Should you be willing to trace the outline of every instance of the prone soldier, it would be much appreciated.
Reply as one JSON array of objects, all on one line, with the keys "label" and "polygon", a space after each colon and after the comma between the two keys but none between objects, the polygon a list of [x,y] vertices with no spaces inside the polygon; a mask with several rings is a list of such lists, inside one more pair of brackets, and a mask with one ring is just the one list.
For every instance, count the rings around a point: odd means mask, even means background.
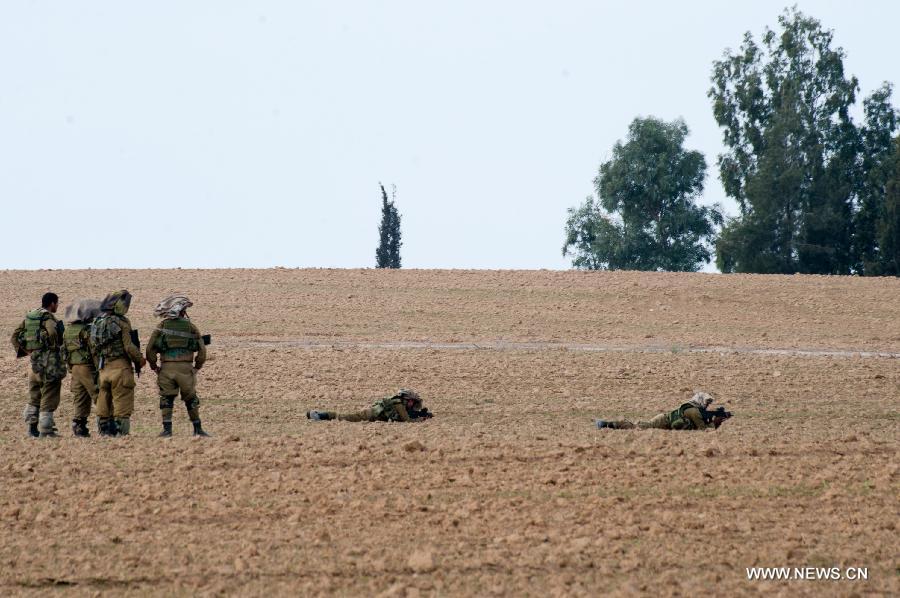
[{"label": "prone soldier", "polygon": [[307,412],[307,419],[320,421],[327,420],[336,420],[354,422],[367,422],[382,421],[403,422],[420,421],[433,416],[423,405],[421,398],[415,391],[408,389],[400,389],[397,393],[389,397],[374,402],[371,408],[365,409],[358,412],[347,413],[313,410]]},{"label": "prone soldier", "polygon": [[[186,297],[177,295],[173,295],[162,300],[155,309],[156,316],[162,319],[147,343],[146,358],[151,367],[158,375],[157,379],[160,395],[159,405],[161,413],[163,429],[159,437],[172,437],[172,419],[174,402],[179,392],[193,426],[193,435],[205,437],[209,435],[202,429],[199,411],[200,400],[196,391],[196,371],[203,367],[206,360],[205,338],[201,335],[199,329],[187,316],[186,309],[194,304]],[[161,358],[161,364],[157,365],[157,357]]]},{"label": "prone soldier", "polygon": [[634,423],[626,420],[596,420],[597,429],[635,429],[696,430],[717,429],[731,414],[723,408],[716,411],[709,411],[708,407],[714,401],[713,397],[704,392],[696,392],[690,400],[671,412],[660,413],[649,420]]},{"label": "prone soldier", "polygon": [[41,307],[28,312],[22,322],[12,334],[11,341],[17,353],[17,357],[30,356],[31,370],[28,381],[29,389],[29,398],[23,413],[29,437],[54,437],[58,436],[54,421],[54,413],[59,404],[62,379],[66,376],[62,346],[63,342],[64,324],[55,317],[59,302],[58,295],[49,291],[42,296]]}]

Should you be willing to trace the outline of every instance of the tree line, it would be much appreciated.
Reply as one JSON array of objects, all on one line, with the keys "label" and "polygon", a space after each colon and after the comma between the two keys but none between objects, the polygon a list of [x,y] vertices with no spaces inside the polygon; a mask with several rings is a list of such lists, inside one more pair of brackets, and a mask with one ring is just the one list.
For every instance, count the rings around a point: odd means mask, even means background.
[{"label": "tree line", "polygon": [[792,7],[780,15],[777,30],[767,28],[758,42],[748,31],[737,51],[728,51],[713,64],[709,96],[716,122],[722,130],[724,149],[716,162],[726,195],[736,200],[740,213],[726,220],[720,205],[700,206],[697,202],[703,190],[707,167],[703,154],[683,147],[689,129],[683,121],[666,122],[652,117],[635,119],[629,126],[626,141],[614,144],[611,159],[601,164],[594,184],[597,195],[568,210],[563,251],[577,268],[696,271],[713,258],[722,272],[900,275],[900,141],[897,110],[891,104],[892,85],[887,82],[862,100],[863,116],[859,123],[850,115],[860,89],[857,78],[844,73],[844,49],[833,46],[833,31],[824,29],[820,22]]}]

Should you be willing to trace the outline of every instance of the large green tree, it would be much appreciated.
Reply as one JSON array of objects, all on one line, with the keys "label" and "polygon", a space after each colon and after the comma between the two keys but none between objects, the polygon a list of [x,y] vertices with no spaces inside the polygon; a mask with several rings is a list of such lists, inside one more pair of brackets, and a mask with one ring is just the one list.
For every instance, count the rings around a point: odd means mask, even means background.
[{"label": "large green tree", "polygon": [[702,192],[706,173],[706,161],[700,152],[686,150],[683,145],[689,129],[683,121],[667,122],[650,117],[636,119],[630,124],[627,141],[615,143],[611,159],[601,165],[594,183],[599,201],[589,196],[582,205],[569,209],[563,255],[571,255],[573,267],[584,269],[612,269],[696,271],[711,258],[711,241],[723,219],[718,206],[700,206],[695,203]]},{"label": "large green tree", "polygon": [[[726,224],[717,244],[717,264],[722,271],[786,273],[800,272],[837,274],[860,271],[863,251],[873,252],[878,197],[870,197],[867,210],[861,208],[867,177],[887,155],[882,152],[863,163],[872,146],[883,146],[885,133],[889,139],[897,124],[889,102],[890,86],[882,87],[866,100],[867,125],[857,128],[849,114],[859,88],[856,78],[844,76],[844,50],[832,47],[833,33],[794,8],[786,10],[779,18],[780,31],[766,29],[760,46],[748,31],[738,52],[728,52],[714,64],[710,91],[715,119],[722,129],[726,152],[719,156],[718,165],[726,193],[737,201],[741,213]],[[862,243],[853,236],[858,213],[873,221],[868,226],[869,241]]]}]

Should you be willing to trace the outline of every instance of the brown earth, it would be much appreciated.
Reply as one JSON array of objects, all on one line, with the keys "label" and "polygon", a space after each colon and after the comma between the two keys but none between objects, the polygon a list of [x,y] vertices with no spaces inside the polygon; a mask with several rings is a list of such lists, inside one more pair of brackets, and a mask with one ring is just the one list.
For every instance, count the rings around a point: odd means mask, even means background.
[{"label": "brown earth", "polygon": [[[152,594],[528,595],[685,594],[897,595],[900,585],[898,550],[900,373],[898,279],[560,272],[274,270],[217,271],[72,271],[0,272],[0,324],[7,335],[46,289],[59,293],[64,301],[126,287],[135,293],[131,319],[148,338],[153,304],[170,291],[184,291],[195,301],[192,318],[214,337],[209,364],[199,373],[203,420],[214,438],[193,441],[182,405],[176,405],[175,439],[159,441],[155,381],[149,371],[140,381],[131,438],[77,440],[70,437],[68,382],[58,416],[61,440],[27,440],[21,420],[26,364],[0,353],[0,594]],[[713,393],[735,416],[716,432],[597,431],[591,418],[605,416],[646,417],[673,408],[699,387]],[[357,409],[403,385],[419,390],[437,417],[409,425],[309,422],[304,415],[309,408]],[[746,567],[757,566],[868,567],[868,581],[747,581]]]}]

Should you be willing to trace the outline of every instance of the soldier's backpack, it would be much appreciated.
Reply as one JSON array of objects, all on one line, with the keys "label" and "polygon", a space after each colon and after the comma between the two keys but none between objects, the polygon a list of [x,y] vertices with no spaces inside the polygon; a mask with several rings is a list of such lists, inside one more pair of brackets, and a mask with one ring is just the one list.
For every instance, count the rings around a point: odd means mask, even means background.
[{"label": "soldier's backpack", "polygon": [[686,403],[670,413],[668,417],[671,430],[679,430],[694,429],[694,423],[684,415],[684,411],[689,408],[696,408],[696,406],[691,403]]},{"label": "soldier's backpack", "polygon": [[397,395],[376,401],[373,405],[372,409],[376,417],[385,421],[401,421],[396,407],[403,401],[401,397]]},{"label": "soldier's backpack", "polygon": [[66,328],[63,336],[64,346],[66,353],[66,359],[70,365],[75,365],[91,363],[91,354],[88,344],[85,340],[83,332],[90,327],[81,321],[71,323]]},{"label": "soldier's backpack", "polygon": [[49,335],[44,325],[45,321],[51,317],[50,313],[43,309],[36,309],[27,313],[24,322],[24,330],[20,335],[18,339],[19,345],[25,350],[31,352],[49,349]]},{"label": "soldier's backpack", "polygon": [[108,313],[103,313],[90,325],[90,342],[101,356],[108,360],[120,357],[125,354],[124,345],[122,339],[122,329],[118,322],[118,317]]}]

